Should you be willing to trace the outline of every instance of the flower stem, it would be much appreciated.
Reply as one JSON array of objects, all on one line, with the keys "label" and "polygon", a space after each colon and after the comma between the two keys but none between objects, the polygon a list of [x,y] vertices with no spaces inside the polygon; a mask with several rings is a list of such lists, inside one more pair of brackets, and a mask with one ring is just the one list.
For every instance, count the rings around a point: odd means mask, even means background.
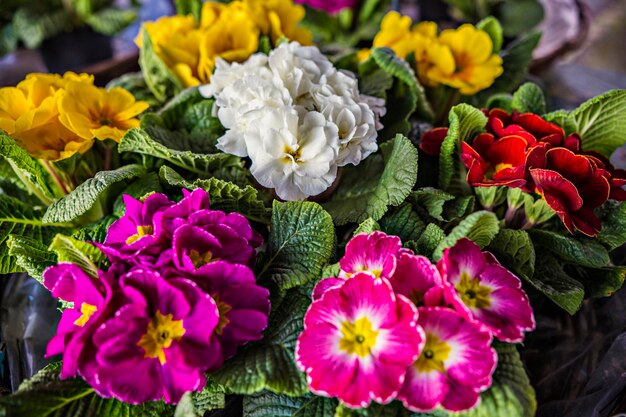
[{"label": "flower stem", "polygon": [[504,218],[506,226],[511,226],[514,220],[517,213],[517,209],[513,208],[514,207],[509,206],[505,214],[505,218]]},{"label": "flower stem", "polygon": [[48,171],[53,178],[55,182],[62,192],[65,195],[69,194],[69,190],[61,179],[58,174],[54,168],[48,160],[40,160],[45,169]]}]

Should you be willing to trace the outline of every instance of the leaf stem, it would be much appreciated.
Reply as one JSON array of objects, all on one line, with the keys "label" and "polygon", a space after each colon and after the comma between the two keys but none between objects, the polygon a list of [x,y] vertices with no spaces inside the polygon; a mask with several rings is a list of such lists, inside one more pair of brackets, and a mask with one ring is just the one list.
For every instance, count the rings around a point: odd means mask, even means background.
[{"label": "leaf stem", "polygon": [[64,183],[54,168],[48,160],[41,159],[40,161],[44,167],[50,174],[53,178],[55,182],[60,189],[63,193],[65,195],[69,194],[69,191]]}]

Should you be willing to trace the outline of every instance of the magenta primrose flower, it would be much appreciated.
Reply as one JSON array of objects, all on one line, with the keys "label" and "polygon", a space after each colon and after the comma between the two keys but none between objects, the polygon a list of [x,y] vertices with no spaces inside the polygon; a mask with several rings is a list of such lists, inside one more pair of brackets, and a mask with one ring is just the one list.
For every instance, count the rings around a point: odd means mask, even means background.
[{"label": "magenta primrose flower", "polygon": [[443,281],[437,267],[431,263],[429,259],[423,256],[413,255],[405,252],[399,255],[396,271],[390,279],[390,282],[395,292],[404,296],[413,302],[417,307],[426,306],[438,306],[442,305],[444,300]]},{"label": "magenta primrose flower", "polygon": [[498,339],[510,343],[523,341],[525,331],[532,331],[535,327],[533,312],[526,294],[521,287],[521,281],[516,276],[500,265],[493,255],[488,252],[482,252],[479,246],[467,238],[462,238],[454,246],[445,250],[443,257],[438,263],[438,267],[446,283],[444,291],[446,300],[467,317],[479,321],[489,328]]},{"label": "magenta primrose flower", "polygon": [[53,296],[74,303],[74,308],[69,308],[64,310],[55,335],[48,344],[46,353],[47,357],[63,354],[63,362],[60,377],[64,379],[76,376],[80,364],[93,350],[88,348],[91,335],[107,316],[107,311],[112,295],[111,285],[113,280],[112,275],[99,270],[99,278],[92,278],[85,273],[77,265],[69,263],[60,263],[45,270],[43,274],[43,282],[45,287],[50,290]]},{"label": "magenta primrose flower", "polygon": [[328,289],[322,297],[312,303],[304,317],[304,329],[297,340],[295,357],[298,367],[307,374],[308,383],[312,392],[319,395],[337,397],[348,406],[356,408],[365,407],[373,400],[380,403],[390,402],[402,386],[407,367],[415,361],[424,343],[424,335],[417,323],[417,309],[401,295],[396,296],[386,280],[374,279],[370,274],[360,273],[347,280],[343,285]]},{"label": "magenta primrose flower", "polygon": [[219,346],[211,342],[211,337],[219,321],[219,313],[216,303],[210,295],[205,293],[192,281],[182,278],[165,279],[156,272],[145,269],[137,268],[120,278],[120,290],[126,302],[115,315],[100,326],[93,336],[94,343],[97,349],[96,362],[95,388],[100,392],[108,393],[123,401],[133,404],[162,399],[169,403],[177,403],[185,392],[201,390],[205,383],[204,370],[211,365]]},{"label": "magenta primrose flower", "polygon": [[430,411],[440,406],[449,411],[460,411],[469,409],[476,405],[482,392],[491,385],[491,376],[496,367],[497,355],[494,349],[490,347],[492,339],[491,333],[480,324],[469,320],[454,310],[441,307],[420,307],[419,312],[419,324],[425,331],[425,344],[417,360],[407,369],[405,382],[397,397],[411,411]]},{"label": "magenta primrose flower", "polygon": [[295,0],[296,4],[297,3],[303,4],[316,9],[324,11],[330,14],[333,14],[347,8],[353,8],[357,5],[357,0]]}]

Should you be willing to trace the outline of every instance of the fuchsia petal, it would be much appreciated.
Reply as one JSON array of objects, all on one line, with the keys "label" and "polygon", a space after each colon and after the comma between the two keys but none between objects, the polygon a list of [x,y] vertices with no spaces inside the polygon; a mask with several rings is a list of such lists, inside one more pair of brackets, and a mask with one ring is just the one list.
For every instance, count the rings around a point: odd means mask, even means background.
[{"label": "fuchsia petal", "polygon": [[468,410],[474,407],[479,403],[480,397],[480,391],[476,390],[472,387],[464,386],[457,384],[451,384],[448,393],[441,404],[444,409],[454,412]]},{"label": "fuchsia petal", "polygon": [[322,296],[328,289],[337,287],[342,285],[347,280],[340,278],[331,277],[320,280],[314,287],[312,294],[312,298],[314,301],[322,297]]},{"label": "fuchsia petal", "polygon": [[440,271],[442,270],[442,264],[445,264],[445,272],[447,275],[447,281],[453,284],[457,283],[461,277],[461,274],[465,273],[472,277],[478,276],[483,269],[486,262],[485,257],[478,245],[466,238],[463,238],[458,240],[454,246],[445,250],[443,258],[438,264]]},{"label": "fuchsia petal", "polygon": [[[429,291],[437,287],[442,287],[443,282],[437,267],[430,262],[427,257],[407,254],[401,254],[398,259],[396,271],[390,280],[391,285],[397,294],[401,294],[413,302],[416,306],[420,306],[434,302],[438,304],[438,296],[435,295],[436,291]],[[428,297],[425,296],[429,293]]]},{"label": "fuchsia petal", "polygon": [[346,248],[345,255],[340,261],[341,271],[339,277],[347,277],[359,272],[366,272],[371,274],[377,278],[381,277],[386,278],[390,277],[394,272],[396,264],[396,256],[401,248],[401,240],[396,236],[389,236],[382,232],[377,231],[370,234],[360,234],[351,239]]},{"label": "fuchsia petal", "polygon": [[446,397],[450,389],[446,376],[442,373],[436,371],[430,372],[417,372],[414,366],[408,367],[406,378],[403,386],[397,398],[403,403],[405,407],[412,411],[430,411],[436,408]]}]

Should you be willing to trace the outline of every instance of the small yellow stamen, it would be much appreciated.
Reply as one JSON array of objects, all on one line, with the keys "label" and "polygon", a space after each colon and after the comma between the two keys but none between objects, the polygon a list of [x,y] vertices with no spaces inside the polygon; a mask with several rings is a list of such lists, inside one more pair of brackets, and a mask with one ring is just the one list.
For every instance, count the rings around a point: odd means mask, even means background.
[{"label": "small yellow stamen", "polygon": [[219,315],[219,320],[217,326],[215,330],[218,335],[222,334],[224,327],[230,323],[230,321],[227,317],[228,312],[232,310],[232,306],[220,300],[218,294],[214,294],[213,297],[218,309]]},{"label": "small yellow stamen", "polygon": [[440,340],[437,336],[431,333],[427,333],[425,345],[420,356],[413,366],[420,372],[428,372],[435,371],[444,372],[445,370],[444,362],[448,358],[451,351],[450,345],[444,341]]},{"label": "small yellow stamen", "polygon": [[300,161],[301,155],[301,150],[300,148],[294,149],[289,146],[285,145],[283,151],[285,155],[282,159],[285,163],[293,161],[297,162],[295,163],[302,162]]},{"label": "small yellow stamen", "polygon": [[145,236],[152,235],[153,233],[153,227],[150,225],[146,226],[137,226],[137,233],[127,238],[126,243],[127,244],[131,244],[137,241],[143,237]]},{"label": "small yellow stamen", "polygon": [[374,330],[371,321],[366,317],[362,317],[354,322],[344,321],[341,326],[342,339],[340,339],[339,346],[340,349],[345,351],[349,354],[355,354],[360,357],[365,357],[370,355],[372,349],[375,345],[377,338],[379,332]]},{"label": "small yellow stamen", "polygon": [[81,305],[81,311],[82,315],[74,322],[74,324],[82,327],[86,324],[92,315],[97,311],[97,307],[93,305],[83,302]]},{"label": "small yellow stamen", "polygon": [[491,303],[489,295],[493,290],[486,286],[480,285],[480,282],[478,278],[471,278],[465,271],[461,275],[459,283],[455,286],[464,304],[471,308],[483,309],[489,307]]},{"label": "small yellow stamen", "polygon": [[189,257],[193,263],[196,269],[211,262],[219,261],[219,258],[214,258],[212,252],[208,251],[201,253],[196,250],[191,250],[189,253]]},{"label": "small yellow stamen", "polygon": [[165,364],[166,361],[164,349],[169,348],[174,341],[179,341],[185,333],[183,325],[183,320],[173,320],[173,314],[163,315],[158,310],[148,325],[145,333],[137,344],[140,348],[144,349],[146,358],[158,358],[161,365]]}]

